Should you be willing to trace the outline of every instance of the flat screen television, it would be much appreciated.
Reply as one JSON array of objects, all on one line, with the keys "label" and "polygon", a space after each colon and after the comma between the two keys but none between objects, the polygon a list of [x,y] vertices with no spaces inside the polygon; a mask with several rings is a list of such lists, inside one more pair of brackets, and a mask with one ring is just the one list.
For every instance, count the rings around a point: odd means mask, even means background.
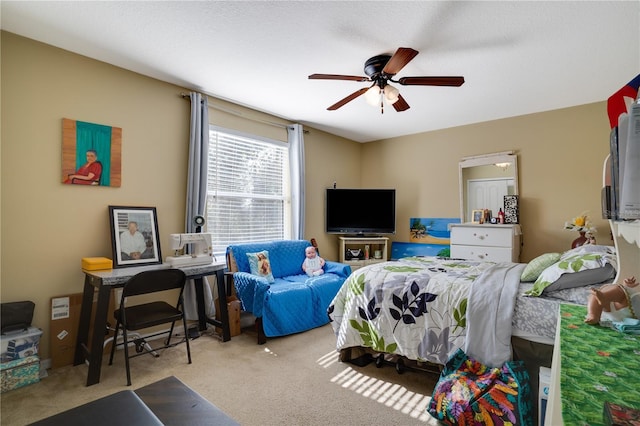
[{"label": "flat screen television", "polygon": [[326,192],[325,224],[327,233],[338,234],[370,235],[395,234],[395,209],[396,193],[395,189],[338,189],[328,188]]}]

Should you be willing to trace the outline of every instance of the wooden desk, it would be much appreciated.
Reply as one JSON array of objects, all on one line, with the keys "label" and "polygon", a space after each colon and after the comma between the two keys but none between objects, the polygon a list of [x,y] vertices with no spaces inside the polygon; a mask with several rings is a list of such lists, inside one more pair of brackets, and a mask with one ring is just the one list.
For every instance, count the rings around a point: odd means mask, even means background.
[{"label": "wooden desk", "polygon": [[[151,270],[171,268],[168,264],[95,271],[88,271],[84,270],[85,276],[84,288],[74,360],[74,366],[82,364],[88,359],[89,363],[87,386],[99,383],[102,361],[105,332],[107,328],[108,307],[111,289],[123,286],[131,277],[140,272]],[[203,277],[215,274],[219,300],[226,300],[226,288],[224,278],[225,262],[218,262],[207,265],[201,265],[178,268],[185,272],[187,279],[194,279],[198,311],[199,329],[205,330],[208,322],[222,329],[222,340],[225,342],[231,339],[228,320],[227,303],[220,303],[220,320],[206,317],[203,284]],[[92,333],[91,348],[88,347],[89,330],[92,313],[95,288],[98,295]]]}]

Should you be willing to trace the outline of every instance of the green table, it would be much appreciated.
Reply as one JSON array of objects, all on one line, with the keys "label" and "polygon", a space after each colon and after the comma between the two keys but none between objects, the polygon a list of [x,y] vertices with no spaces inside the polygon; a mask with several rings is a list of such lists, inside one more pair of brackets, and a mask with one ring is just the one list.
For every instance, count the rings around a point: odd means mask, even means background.
[{"label": "green table", "polygon": [[562,304],[560,308],[560,346],[561,366],[560,379],[563,421],[565,425],[604,425],[603,410],[604,402],[608,401],[635,408],[640,408],[640,335],[625,334],[609,328],[585,324],[586,306]]}]

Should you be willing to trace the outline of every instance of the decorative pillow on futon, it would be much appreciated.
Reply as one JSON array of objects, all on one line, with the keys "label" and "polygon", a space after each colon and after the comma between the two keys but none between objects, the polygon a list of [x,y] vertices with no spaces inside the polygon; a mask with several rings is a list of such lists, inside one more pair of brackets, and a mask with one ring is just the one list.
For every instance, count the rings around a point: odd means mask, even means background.
[{"label": "decorative pillow on futon", "polygon": [[600,283],[612,279],[615,275],[617,267],[617,261],[614,248],[609,246],[586,245],[565,252],[558,261],[544,270],[536,280],[532,289],[524,294],[531,296],[539,296],[543,293]]},{"label": "decorative pillow on futon", "polygon": [[546,253],[539,256],[529,262],[525,268],[521,276],[521,282],[532,282],[536,280],[542,272],[550,266],[559,261],[561,257],[561,253]]},{"label": "decorative pillow on futon", "polygon": [[247,253],[251,274],[254,275],[265,278],[269,283],[274,282],[274,278],[273,276],[269,258],[269,253],[267,250],[263,250],[263,251],[255,253]]}]

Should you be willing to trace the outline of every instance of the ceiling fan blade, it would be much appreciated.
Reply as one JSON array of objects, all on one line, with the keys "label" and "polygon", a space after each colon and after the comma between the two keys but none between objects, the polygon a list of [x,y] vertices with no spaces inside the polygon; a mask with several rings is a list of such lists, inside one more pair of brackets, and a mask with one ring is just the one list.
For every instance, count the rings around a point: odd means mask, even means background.
[{"label": "ceiling fan blade", "polygon": [[361,89],[354,92],[345,98],[339,100],[339,101],[327,108],[330,111],[334,111],[336,110],[345,104],[350,102],[359,96],[364,94],[370,88],[366,87],[365,87]]},{"label": "ceiling fan blade", "polygon": [[382,72],[388,75],[395,75],[419,53],[419,52],[413,49],[409,48],[400,47],[389,60],[385,66]]},{"label": "ceiling fan blade", "polygon": [[398,100],[394,103],[392,104],[396,111],[400,112],[409,109],[410,107],[408,104],[401,95],[398,95]]},{"label": "ceiling fan blade", "polygon": [[339,80],[359,81],[362,82],[371,80],[368,77],[360,76],[342,75],[328,74],[313,74],[308,77],[310,79]]},{"label": "ceiling fan blade", "polygon": [[369,88],[370,87],[365,87],[353,93],[334,104],[327,108],[329,111],[336,110],[344,105],[349,102],[365,93]]},{"label": "ceiling fan blade", "polygon": [[464,77],[460,76],[451,76],[449,77],[404,77],[400,78],[397,82],[402,85],[419,85],[442,86],[461,86],[465,82]]}]

